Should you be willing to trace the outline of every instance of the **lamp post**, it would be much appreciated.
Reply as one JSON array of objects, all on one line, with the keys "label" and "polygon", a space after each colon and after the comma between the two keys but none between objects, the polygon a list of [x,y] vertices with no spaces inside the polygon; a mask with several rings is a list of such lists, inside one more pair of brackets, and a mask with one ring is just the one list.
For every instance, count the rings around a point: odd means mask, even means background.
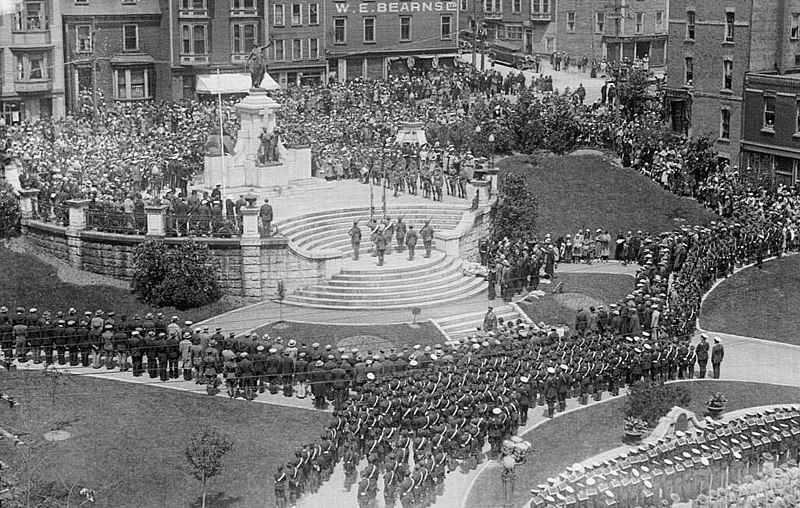
[{"label": "lamp post", "polygon": [[491,146],[491,150],[490,163],[492,169],[494,168],[495,156],[495,137],[493,133],[491,133],[488,138],[488,140]]}]

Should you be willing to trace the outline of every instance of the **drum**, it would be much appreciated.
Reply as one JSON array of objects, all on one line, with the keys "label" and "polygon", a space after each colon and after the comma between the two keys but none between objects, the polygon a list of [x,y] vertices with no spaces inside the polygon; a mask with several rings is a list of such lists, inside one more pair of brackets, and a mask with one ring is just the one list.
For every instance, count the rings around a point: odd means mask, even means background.
[{"label": "drum", "polygon": [[514,452],[514,443],[510,440],[504,440],[502,443],[501,450],[501,454],[505,456],[506,455],[512,455]]}]

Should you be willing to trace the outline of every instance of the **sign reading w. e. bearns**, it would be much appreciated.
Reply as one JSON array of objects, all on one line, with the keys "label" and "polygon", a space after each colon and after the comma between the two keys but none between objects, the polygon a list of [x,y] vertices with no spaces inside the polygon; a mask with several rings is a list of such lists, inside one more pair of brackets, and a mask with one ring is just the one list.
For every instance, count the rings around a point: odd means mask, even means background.
[{"label": "sign reading w. e. bearns", "polygon": [[383,13],[430,12],[453,12],[457,10],[457,2],[451,2],[431,1],[425,2],[405,1],[407,2],[371,2],[358,4],[357,9],[354,4],[336,2],[336,8],[337,14],[358,13],[362,14]]}]

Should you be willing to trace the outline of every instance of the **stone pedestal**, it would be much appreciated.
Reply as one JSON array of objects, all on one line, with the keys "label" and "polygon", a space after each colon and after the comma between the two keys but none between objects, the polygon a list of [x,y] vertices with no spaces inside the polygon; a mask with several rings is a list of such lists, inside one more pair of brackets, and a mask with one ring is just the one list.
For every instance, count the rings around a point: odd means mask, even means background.
[{"label": "stone pedestal", "polygon": [[38,197],[40,192],[39,189],[24,189],[19,191],[20,199],[19,201],[21,214],[22,219],[32,219],[35,214]]},{"label": "stone pedestal", "polygon": [[243,221],[243,227],[242,238],[260,238],[259,225],[259,207],[250,207],[242,209]]},{"label": "stone pedestal", "polygon": [[87,223],[87,209],[91,201],[87,199],[75,199],[65,201],[65,205],[68,209],[69,219],[69,225],[66,232],[69,262],[71,266],[78,268],[82,268],[82,243],[81,233],[86,229]]},{"label": "stone pedestal", "polygon": [[470,180],[468,187],[468,192],[467,196],[470,203],[473,201],[476,193],[478,194],[478,208],[488,205],[490,197],[491,180]]},{"label": "stone pedestal", "polygon": [[147,236],[156,237],[164,237],[166,233],[166,215],[167,205],[151,205],[146,207],[145,208],[147,223]]}]

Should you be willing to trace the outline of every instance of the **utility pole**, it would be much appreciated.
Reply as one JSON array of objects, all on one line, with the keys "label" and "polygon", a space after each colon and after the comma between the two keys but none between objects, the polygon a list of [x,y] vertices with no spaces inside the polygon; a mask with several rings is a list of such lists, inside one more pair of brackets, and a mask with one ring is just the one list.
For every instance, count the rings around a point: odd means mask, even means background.
[{"label": "utility pole", "polygon": [[478,31],[477,8],[477,2],[482,0],[472,0],[472,11],[473,33],[472,56],[472,66],[476,68],[476,59],[478,36]]},{"label": "utility pole", "polygon": [[92,96],[94,116],[94,121],[97,122],[98,110],[98,105],[97,88],[98,90],[97,75],[98,72],[97,67],[98,63],[97,54],[95,50],[95,38],[97,34],[96,18],[93,15],[92,20],[91,48],[92,50]]}]

